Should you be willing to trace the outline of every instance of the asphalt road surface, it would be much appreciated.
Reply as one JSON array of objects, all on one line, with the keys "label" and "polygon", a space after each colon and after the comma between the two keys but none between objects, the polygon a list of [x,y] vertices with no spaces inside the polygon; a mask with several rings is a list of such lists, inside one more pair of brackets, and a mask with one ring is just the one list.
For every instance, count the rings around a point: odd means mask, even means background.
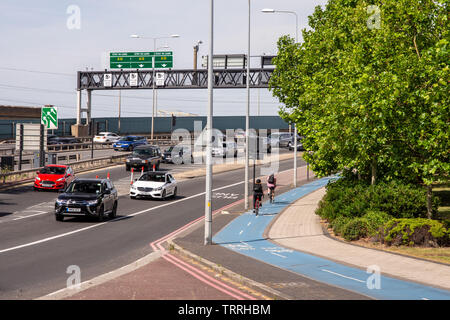
[{"label": "asphalt road surface", "polygon": [[[204,202],[205,178],[200,177],[178,182],[178,197],[170,200],[131,200],[127,194],[129,186],[130,173],[125,171],[124,166],[83,174],[82,177],[105,177],[109,173],[120,194],[117,218],[101,223],[83,218],[66,218],[63,223],[55,221],[53,209],[56,192],[33,192],[31,186],[21,187],[0,193],[0,299],[26,299],[35,298],[65,288],[69,276],[66,272],[69,266],[76,265],[81,269],[81,281],[85,281],[128,264],[152,252],[150,243],[181,227],[204,214]],[[217,209],[243,198],[243,169],[232,171],[214,175],[213,188],[213,210]],[[162,165],[162,169],[177,171],[189,170],[191,166]],[[285,170],[293,167],[292,159],[280,162],[279,170]]]}]

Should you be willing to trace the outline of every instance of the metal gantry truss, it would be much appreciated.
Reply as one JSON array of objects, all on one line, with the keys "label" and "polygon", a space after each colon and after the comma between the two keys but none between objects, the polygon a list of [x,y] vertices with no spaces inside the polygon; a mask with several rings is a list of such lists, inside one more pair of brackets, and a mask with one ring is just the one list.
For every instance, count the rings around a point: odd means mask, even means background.
[{"label": "metal gantry truss", "polygon": [[[152,89],[153,85],[153,74],[152,70],[122,70],[118,71],[79,71],[77,81],[77,90],[100,90],[123,89]],[[164,85],[157,85],[157,89],[203,89],[207,88],[208,80],[208,73],[206,69],[204,70],[158,70],[157,73],[164,73]],[[247,69],[218,69],[214,71],[214,88],[246,88]],[[272,73],[274,69],[258,68],[260,69],[250,69],[250,88],[267,88]],[[137,82],[137,86],[130,86],[130,74],[137,73],[138,77]],[[112,80],[111,86],[104,86],[104,78],[105,74],[112,74]]]}]

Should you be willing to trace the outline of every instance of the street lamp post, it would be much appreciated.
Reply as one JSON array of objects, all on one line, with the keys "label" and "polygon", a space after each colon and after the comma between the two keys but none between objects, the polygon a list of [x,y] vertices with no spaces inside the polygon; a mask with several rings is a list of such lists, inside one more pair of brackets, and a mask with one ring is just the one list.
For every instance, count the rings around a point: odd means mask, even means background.
[{"label": "street lamp post", "polygon": [[212,126],[213,104],[213,45],[214,35],[213,31],[214,23],[214,0],[210,0],[210,31],[209,38],[210,36],[208,63],[208,108],[206,130],[207,135],[206,154],[206,169],[205,192],[205,232],[204,245],[212,245],[212,152]]},{"label": "street lamp post", "polygon": [[245,209],[249,209],[249,181],[248,183],[249,177],[249,131],[250,127],[249,123],[250,103],[250,87],[249,89],[250,81],[250,23],[250,19],[251,5],[250,0],[248,0],[248,29],[247,58],[246,87],[247,96],[246,117],[246,127],[245,131],[246,135],[245,144],[245,173],[244,177],[245,181],[244,186],[245,190],[244,191],[244,199],[245,197],[244,203]]},{"label": "street lamp post", "polygon": [[[154,121],[156,106],[156,97],[155,76],[155,55],[153,55],[152,58],[152,91],[153,95],[152,102],[152,111],[151,132],[151,139],[153,143],[154,133]],[[176,34],[174,34],[169,36],[157,37],[148,37],[142,36],[135,34],[134,34],[129,37],[133,38],[152,39],[153,41],[153,51],[156,51],[156,40],[170,38],[177,38],[180,36]]]},{"label": "street lamp post", "polygon": [[[292,11],[282,10],[278,10],[267,8],[260,10],[264,13],[284,13],[291,14],[295,15],[296,21],[295,36],[295,40],[297,44],[298,42],[298,16],[296,12]],[[294,187],[297,187],[297,135],[297,127],[295,122],[294,125],[294,136],[293,134],[294,142]]]}]

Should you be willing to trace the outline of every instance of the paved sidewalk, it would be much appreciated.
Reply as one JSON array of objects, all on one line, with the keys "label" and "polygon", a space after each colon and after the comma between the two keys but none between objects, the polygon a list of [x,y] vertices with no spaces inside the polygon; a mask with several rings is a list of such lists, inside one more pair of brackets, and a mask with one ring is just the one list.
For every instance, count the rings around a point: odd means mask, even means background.
[{"label": "paved sidewalk", "polygon": [[393,276],[399,278],[446,289],[450,289],[450,266],[421,260],[368,248],[361,247],[335,240],[325,235],[320,224],[320,218],[314,213],[320,200],[326,192],[324,187],[294,202],[294,203],[282,212],[272,225],[268,233],[269,239],[285,247],[323,257],[342,263],[358,267],[366,270],[367,266],[375,265],[379,266],[381,274]]}]

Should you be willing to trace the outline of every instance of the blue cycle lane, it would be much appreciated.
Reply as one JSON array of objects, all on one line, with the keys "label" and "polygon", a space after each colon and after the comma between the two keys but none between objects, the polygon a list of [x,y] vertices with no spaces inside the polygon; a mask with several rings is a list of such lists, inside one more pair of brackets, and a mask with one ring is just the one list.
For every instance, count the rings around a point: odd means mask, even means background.
[{"label": "blue cycle lane", "polygon": [[327,177],[315,181],[289,191],[276,197],[274,203],[265,202],[259,211],[259,215],[255,216],[251,211],[247,212],[235,219],[213,237],[213,242],[236,252],[264,262],[299,274],[315,280],[365,295],[376,299],[391,300],[450,300],[450,291],[385,276],[381,272],[379,284],[373,281],[375,275],[364,270],[340,264],[330,260],[286,248],[275,244],[263,238],[263,233],[271,221],[286,207],[298,199],[325,186],[332,177]]}]

